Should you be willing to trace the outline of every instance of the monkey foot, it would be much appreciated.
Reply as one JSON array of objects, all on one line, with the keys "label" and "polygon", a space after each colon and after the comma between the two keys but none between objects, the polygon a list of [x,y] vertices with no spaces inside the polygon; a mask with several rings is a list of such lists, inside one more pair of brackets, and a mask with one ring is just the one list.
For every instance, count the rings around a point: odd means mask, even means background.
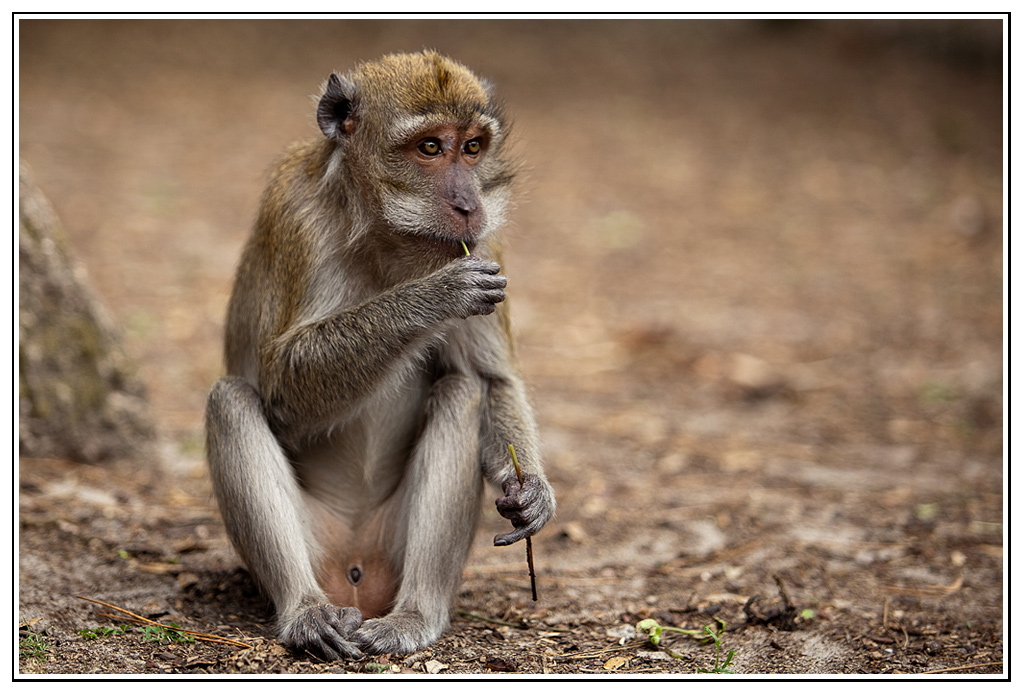
[{"label": "monkey foot", "polygon": [[413,611],[396,611],[384,617],[365,621],[352,637],[364,652],[374,654],[397,653],[411,653],[428,645],[437,639],[443,630],[443,626],[433,630],[428,626],[419,612]]},{"label": "monkey foot", "polygon": [[282,633],[282,640],[294,651],[301,654],[309,654],[325,660],[348,659],[361,659],[363,655],[356,643],[350,640],[362,623],[361,611],[353,607],[341,607],[320,604],[312,606],[304,610]]}]

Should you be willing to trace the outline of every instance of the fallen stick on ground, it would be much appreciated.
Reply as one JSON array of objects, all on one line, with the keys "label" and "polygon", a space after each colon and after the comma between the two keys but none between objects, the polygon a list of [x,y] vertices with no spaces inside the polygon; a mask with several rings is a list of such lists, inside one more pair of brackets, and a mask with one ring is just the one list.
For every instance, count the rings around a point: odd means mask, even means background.
[{"label": "fallen stick on ground", "polygon": [[[169,626],[149,619],[117,606],[100,600],[80,596],[76,596],[76,598],[98,604],[115,610],[126,615],[135,622],[147,625],[158,626],[169,631],[187,634],[198,640],[229,645],[251,650],[251,645],[232,639],[206,633]],[[103,614],[109,617],[117,617],[109,614]]]}]

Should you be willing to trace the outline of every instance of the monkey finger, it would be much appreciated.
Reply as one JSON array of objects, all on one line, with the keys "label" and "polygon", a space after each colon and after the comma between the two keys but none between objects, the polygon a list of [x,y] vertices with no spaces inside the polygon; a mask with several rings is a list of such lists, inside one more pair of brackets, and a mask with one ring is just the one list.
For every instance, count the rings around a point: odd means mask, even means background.
[{"label": "monkey finger", "polygon": [[340,659],[355,660],[361,659],[364,655],[355,644],[342,639],[338,636],[320,636],[304,648],[303,652],[313,655],[326,661],[331,661]]},{"label": "monkey finger", "polygon": [[344,626],[340,632],[334,624],[322,625],[322,632],[314,636],[314,643],[325,655],[329,655],[333,659],[359,659],[364,656],[358,646],[353,642],[348,640],[349,632]]},{"label": "monkey finger", "polygon": [[525,529],[517,529],[512,532],[505,534],[498,534],[494,536],[493,545],[499,547],[510,545],[519,541],[526,537]]},{"label": "monkey finger", "polygon": [[450,265],[455,265],[460,264],[472,271],[490,274],[497,274],[500,270],[500,266],[497,262],[484,259],[476,255],[461,256],[452,261]]},{"label": "monkey finger", "polygon": [[506,298],[506,294],[503,290],[497,289],[495,290],[489,290],[484,292],[483,295],[485,301],[491,304],[497,304],[503,302]]},{"label": "monkey finger", "polygon": [[515,528],[520,528],[528,526],[531,520],[524,514],[524,510],[520,509],[500,509],[499,507],[498,511],[500,515],[510,521]]},{"label": "monkey finger", "polygon": [[513,544],[525,538],[533,536],[533,534],[540,529],[534,524],[518,527],[508,533],[494,535],[493,544],[499,547]]},{"label": "monkey finger", "polygon": [[330,648],[340,656],[335,658],[342,658],[350,660],[357,660],[362,659],[364,655],[360,649],[355,643],[337,636],[332,635],[330,638]]},{"label": "monkey finger", "polygon": [[356,607],[332,607],[335,610],[326,610],[323,615],[324,619],[336,632],[339,636],[348,637],[358,629],[363,622],[361,612]]},{"label": "monkey finger", "polygon": [[507,286],[507,278],[502,275],[482,275],[482,276],[474,279],[474,284],[481,289],[496,290],[504,290]]},{"label": "monkey finger", "polygon": [[504,497],[496,500],[495,505],[498,512],[501,516],[511,521],[518,526],[525,525],[526,521],[522,517],[524,509],[524,505],[522,501],[515,497]]},{"label": "monkey finger", "polygon": [[[495,504],[499,513],[506,518],[513,519],[538,502],[540,497],[539,490],[532,486],[521,486],[517,483],[512,483],[506,486],[505,495],[495,500]],[[527,523],[523,521],[520,525]]]}]

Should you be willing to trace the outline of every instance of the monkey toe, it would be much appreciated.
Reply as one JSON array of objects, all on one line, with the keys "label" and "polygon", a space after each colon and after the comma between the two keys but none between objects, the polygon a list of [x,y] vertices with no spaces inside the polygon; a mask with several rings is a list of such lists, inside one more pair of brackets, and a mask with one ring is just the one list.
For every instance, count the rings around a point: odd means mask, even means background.
[{"label": "monkey toe", "polygon": [[362,623],[362,617],[358,609],[351,607],[339,607],[331,605],[317,605],[309,608],[299,615],[285,631],[282,639],[291,649],[300,654],[309,654],[328,661],[339,659],[360,659],[364,656],[352,637]]},{"label": "monkey toe", "polygon": [[391,613],[386,617],[365,621],[360,629],[353,635],[353,639],[365,653],[374,654],[397,653],[411,653],[428,645],[440,636],[441,629],[431,632],[427,627],[418,612],[409,612]]}]

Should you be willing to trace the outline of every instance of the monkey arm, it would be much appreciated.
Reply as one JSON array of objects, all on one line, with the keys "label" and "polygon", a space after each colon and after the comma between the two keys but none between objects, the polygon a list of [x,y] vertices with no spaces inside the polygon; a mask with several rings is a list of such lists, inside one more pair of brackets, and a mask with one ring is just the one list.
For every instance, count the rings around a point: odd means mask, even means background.
[{"label": "monkey arm", "polygon": [[335,422],[373,392],[405,362],[404,357],[415,353],[417,344],[429,337],[431,326],[421,319],[431,310],[421,306],[422,300],[410,286],[400,286],[354,308],[319,321],[294,328],[267,344],[260,358],[261,395],[269,417],[277,428],[289,431],[297,429],[317,429],[317,425]]},{"label": "monkey arm", "polygon": [[[504,495],[495,501],[499,513],[513,523],[513,532],[495,535],[494,545],[507,545],[537,533],[555,513],[556,504],[553,490],[546,478],[541,464],[537,431],[521,378],[516,374],[510,373],[504,376],[490,378],[487,393],[487,420],[485,424],[484,472],[487,479],[501,488]],[[509,444],[514,445],[523,478],[520,483],[508,449]]]},{"label": "monkey arm", "polygon": [[456,260],[425,277],[396,286],[353,307],[314,322],[298,325],[265,342],[258,359],[261,396],[271,422],[279,432],[298,435],[323,429],[352,413],[359,403],[412,364],[438,334],[444,321],[494,312],[494,305],[504,299],[505,278],[498,274],[498,264],[467,256]]}]

